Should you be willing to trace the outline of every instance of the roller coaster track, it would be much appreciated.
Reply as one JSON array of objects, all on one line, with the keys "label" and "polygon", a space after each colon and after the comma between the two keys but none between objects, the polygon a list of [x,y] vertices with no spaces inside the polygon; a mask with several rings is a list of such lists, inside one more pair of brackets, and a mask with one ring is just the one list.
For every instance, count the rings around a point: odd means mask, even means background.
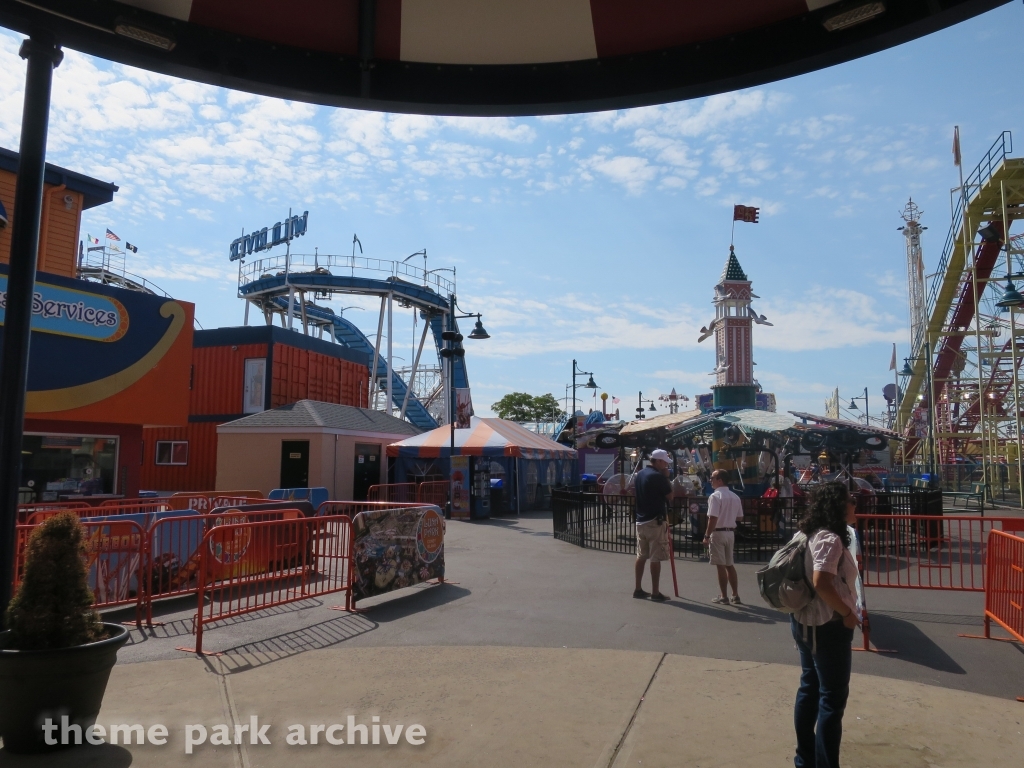
[{"label": "roller coaster track", "polygon": [[[899,409],[899,417],[907,437],[903,455],[912,457],[920,442],[911,419],[915,407],[929,404],[927,361],[931,359],[931,379],[936,403],[946,403],[945,420],[951,432],[940,433],[940,439],[966,440],[977,425],[978,389],[975,384],[972,402],[953,402],[952,389],[959,380],[959,371],[963,368],[965,336],[973,336],[971,329],[977,317],[976,299],[982,296],[1000,257],[1004,230],[1001,185],[1006,185],[1009,219],[1024,218],[1024,159],[1010,157],[1012,138],[1009,132],[1003,132],[965,182],[967,203],[965,212],[963,196],[958,199],[939,263],[927,295],[928,326],[912,340],[911,366],[914,373],[905,384],[905,393]],[[978,227],[987,222],[998,237],[976,243]],[[1005,389],[1005,382],[990,379],[989,388]],[[967,248],[972,248],[974,269],[967,257]],[[992,360],[992,376],[996,376],[996,360]],[[986,390],[981,395],[996,393]]]},{"label": "roller coaster track", "polygon": [[[353,294],[383,296],[392,295],[401,305],[415,307],[429,324],[436,348],[440,351],[450,300],[440,292],[447,289],[454,293],[454,285],[435,278],[420,270],[406,267],[399,262],[384,262],[346,257],[316,256],[316,266],[309,270],[304,262],[312,260],[314,256],[291,255],[292,270],[287,275],[277,267],[282,258],[264,259],[246,266],[239,276],[239,296],[254,301],[266,310],[287,313],[289,288],[301,295]],[[321,326],[329,325],[336,342],[374,357],[374,345],[357,326],[330,310],[307,301],[303,304],[297,296],[292,315],[298,319],[304,311],[308,322]],[[393,370],[391,376],[393,405],[400,410],[405,404],[405,414],[411,423],[424,430],[434,429],[439,425],[426,407],[437,395],[436,391],[425,397],[425,403],[410,393],[406,401],[407,383]],[[453,379],[456,389],[470,386],[464,357],[454,359]],[[407,275],[393,274],[385,278],[360,275],[357,271],[376,273],[398,267],[408,269]],[[376,376],[386,380],[388,374],[386,360],[381,354],[378,358]]]}]

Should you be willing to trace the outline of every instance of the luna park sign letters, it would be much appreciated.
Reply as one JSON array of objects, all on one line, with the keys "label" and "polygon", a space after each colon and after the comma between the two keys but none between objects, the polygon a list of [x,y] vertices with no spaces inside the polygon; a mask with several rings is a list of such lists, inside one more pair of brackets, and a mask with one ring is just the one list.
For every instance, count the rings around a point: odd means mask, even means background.
[{"label": "luna park sign letters", "polygon": [[300,216],[291,216],[283,222],[277,222],[271,228],[266,227],[236,239],[230,244],[230,261],[238,260],[255,252],[267,250],[279,244],[289,242],[293,239],[306,233],[307,228],[308,210]]}]

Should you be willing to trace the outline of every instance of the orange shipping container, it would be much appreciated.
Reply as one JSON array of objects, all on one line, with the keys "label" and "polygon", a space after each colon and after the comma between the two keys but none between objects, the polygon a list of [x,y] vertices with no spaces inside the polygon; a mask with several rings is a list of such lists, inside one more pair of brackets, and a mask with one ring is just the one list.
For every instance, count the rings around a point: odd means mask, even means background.
[{"label": "orange shipping container", "polygon": [[365,355],[333,343],[272,326],[248,326],[195,332],[192,355],[189,423],[186,427],[145,429],[141,482],[142,489],[165,491],[192,491],[213,489],[216,479],[217,425],[257,412],[306,399],[367,408],[369,368]]}]

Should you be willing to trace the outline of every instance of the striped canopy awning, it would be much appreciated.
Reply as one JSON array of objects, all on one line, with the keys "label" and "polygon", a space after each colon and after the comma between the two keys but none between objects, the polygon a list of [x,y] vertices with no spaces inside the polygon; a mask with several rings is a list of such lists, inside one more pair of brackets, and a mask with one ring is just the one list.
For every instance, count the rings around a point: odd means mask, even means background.
[{"label": "striped canopy awning", "polygon": [[854,59],[933,32],[1009,2],[1003,0],[725,0],[287,0],[0,0],[0,25],[25,33],[49,29],[65,47],[160,73],[281,98],[373,110],[446,115],[523,115],[608,110],[684,100],[750,87]]},{"label": "striped canopy awning", "polygon": [[[472,417],[470,429],[455,429],[455,455],[499,457],[518,457],[528,459],[576,459],[576,451],[553,441],[549,438],[529,431],[516,423],[496,418],[482,418]],[[388,446],[387,453],[390,457],[430,458],[451,457],[451,427],[446,425]]]}]

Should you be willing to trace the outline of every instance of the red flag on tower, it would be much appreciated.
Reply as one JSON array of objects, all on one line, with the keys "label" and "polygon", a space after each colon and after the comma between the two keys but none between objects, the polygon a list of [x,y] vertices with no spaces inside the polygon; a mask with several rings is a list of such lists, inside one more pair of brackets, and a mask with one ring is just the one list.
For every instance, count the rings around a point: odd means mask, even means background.
[{"label": "red flag on tower", "polygon": [[750,223],[759,223],[759,208],[751,206],[734,205],[734,221],[740,221]]}]

